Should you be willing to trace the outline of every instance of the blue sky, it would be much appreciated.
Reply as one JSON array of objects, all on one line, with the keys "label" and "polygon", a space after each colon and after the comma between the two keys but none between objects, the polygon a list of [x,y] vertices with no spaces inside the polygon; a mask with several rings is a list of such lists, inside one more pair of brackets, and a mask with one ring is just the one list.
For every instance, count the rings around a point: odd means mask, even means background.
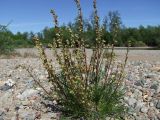
[{"label": "blue sky", "polygon": [[[12,20],[13,22],[9,25],[9,29],[13,32],[15,33],[18,31],[22,32],[27,31],[39,32],[40,31],[46,26],[52,27],[53,26],[52,21],[52,17],[50,13],[50,9],[54,8],[58,14],[60,23],[66,23],[66,25],[69,21],[73,21],[77,13],[76,7],[74,1],[75,0],[0,0],[0,24],[4,25],[8,23],[8,22]],[[145,25],[143,26],[152,25],[160,25],[160,12],[159,14],[160,8],[160,0],[97,0],[99,13],[100,17],[107,15],[108,11],[118,10],[121,15],[122,21],[125,26],[130,27],[137,27],[140,25]],[[91,14],[93,8],[92,7],[92,1],[94,0],[81,0],[81,2],[83,13],[85,18]]]}]

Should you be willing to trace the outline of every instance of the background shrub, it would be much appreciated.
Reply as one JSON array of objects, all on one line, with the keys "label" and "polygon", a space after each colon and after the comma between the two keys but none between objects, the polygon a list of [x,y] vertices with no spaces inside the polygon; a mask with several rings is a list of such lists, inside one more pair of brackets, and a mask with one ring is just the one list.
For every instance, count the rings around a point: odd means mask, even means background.
[{"label": "background shrub", "polygon": [[6,30],[8,29],[4,27],[1,27],[0,30],[0,54],[8,54],[14,51],[13,43],[12,38],[10,31]]}]

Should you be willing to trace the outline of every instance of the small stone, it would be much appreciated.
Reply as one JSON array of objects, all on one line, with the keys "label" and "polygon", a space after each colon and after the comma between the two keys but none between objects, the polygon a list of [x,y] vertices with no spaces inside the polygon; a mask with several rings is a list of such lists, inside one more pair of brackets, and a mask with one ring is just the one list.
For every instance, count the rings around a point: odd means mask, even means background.
[{"label": "small stone", "polygon": [[124,119],[127,120],[137,120],[135,116],[131,115],[126,115]]},{"label": "small stone", "polygon": [[136,104],[135,108],[138,113],[139,111],[142,107],[143,107],[144,103],[140,101],[137,101]]},{"label": "small stone", "polygon": [[9,112],[10,109],[7,107],[3,109],[7,112]]},{"label": "small stone", "polygon": [[35,115],[36,120],[37,119],[41,119],[41,113],[40,112],[36,112]]},{"label": "small stone", "polygon": [[155,95],[158,100],[160,100],[160,93],[158,93]]},{"label": "small stone", "polygon": [[151,73],[148,74],[144,77],[149,78],[155,78],[157,76],[155,74]]},{"label": "small stone", "polygon": [[135,89],[142,90],[144,88],[141,86],[134,86]]},{"label": "small stone", "polygon": [[156,92],[156,93],[160,93],[160,84],[159,84],[157,89]]},{"label": "small stone", "polygon": [[40,80],[44,80],[46,77],[44,75],[40,75],[39,78]]},{"label": "small stone", "polygon": [[137,114],[135,113],[133,113],[133,116],[137,116]]},{"label": "small stone", "polygon": [[56,120],[60,120],[61,114],[62,113],[56,113]]},{"label": "small stone", "polygon": [[5,112],[0,110],[0,116],[4,117],[2,116],[6,115]]},{"label": "small stone", "polygon": [[30,101],[26,100],[27,101],[23,101],[21,102],[23,106],[29,106],[30,105]]},{"label": "small stone", "polygon": [[142,79],[141,82],[143,85],[146,83],[146,80]]},{"label": "small stone", "polygon": [[160,119],[160,113],[158,113],[157,116],[158,120]]},{"label": "small stone", "polygon": [[134,112],[135,114],[135,109],[132,107],[128,107],[128,114],[133,115]]},{"label": "small stone", "polygon": [[133,81],[134,79],[135,78],[131,75],[128,75],[127,78],[129,81]]},{"label": "small stone", "polygon": [[3,112],[4,111],[0,111],[0,116],[2,116]]},{"label": "small stone", "polygon": [[104,120],[111,120],[111,118],[110,117],[106,117],[106,119]]},{"label": "small stone", "polygon": [[154,110],[149,109],[147,113],[149,119],[154,120],[155,117]]},{"label": "small stone", "polygon": [[30,113],[26,112],[25,113],[21,113],[21,118],[24,120],[35,120],[35,116],[34,113]]},{"label": "small stone", "polygon": [[160,66],[155,67],[151,68],[152,71],[155,71],[160,72]]},{"label": "small stone", "polygon": [[56,113],[52,113],[48,112],[50,113],[44,114],[43,115],[41,118],[41,120],[52,120],[52,119],[56,120]]},{"label": "small stone", "polygon": [[32,80],[27,80],[27,83],[26,84],[27,88],[32,88],[34,84],[34,81]]},{"label": "small stone", "polygon": [[8,79],[4,84],[3,86],[0,86],[0,90],[2,91],[6,91],[12,88],[15,84],[15,83],[12,79]]},{"label": "small stone", "polygon": [[17,120],[17,118],[15,116],[10,119],[12,120]]},{"label": "small stone", "polygon": [[144,95],[143,97],[143,101],[146,102],[148,101],[148,95]]},{"label": "small stone", "polygon": [[127,96],[131,96],[132,94],[132,92],[127,92],[126,94]]},{"label": "small stone", "polygon": [[134,83],[134,85],[143,87],[144,84],[140,81],[138,81]]},{"label": "small stone", "polygon": [[156,107],[158,109],[160,109],[160,100],[158,100]]},{"label": "small stone", "polygon": [[151,102],[149,103],[150,107],[153,107],[155,105],[153,104],[155,103]]},{"label": "small stone", "polygon": [[16,106],[15,109],[15,111],[17,111],[21,108],[17,106]]},{"label": "small stone", "polygon": [[31,96],[31,97],[27,99],[34,101],[38,99],[38,96]]},{"label": "small stone", "polygon": [[142,113],[147,113],[148,112],[148,108],[146,107],[142,107],[141,110]]},{"label": "small stone", "polygon": [[156,91],[153,89],[152,88],[150,92],[152,97],[153,95],[154,97],[154,95]]},{"label": "small stone", "polygon": [[0,116],[0,120],[4,120],[2,116]]},{"label": "small stone", "polygon": [[133,106],[133,108],[137,100],[133,98],[129,98],[128,100],[128,104],[129,106]]},{"label": "small stone", "polygon": [[128,99],[130,99],[126,96],[123,98],[125,102],[128,102]]},{"label": "small stone", "polygon": [[6,91],[12,88],[13,87],[6,84],[2,85],[4,86],[0,86],[0,90],[2,91]]},{"label": "small stone", "polygon": [[143,113],[138,116],[135,117],[137,118],[133,120],[149,120],[147,114]]},{"label": "small stone", "polygon": [[57,102],[56,99],[55,101],[54,99],[53,104],[55,104],[56,106]]},{"label": "small stone", "polygon": [[15,84],[15,82],[11,79],[9,79],[4,83],[9,86],[14,86]]},{"label": "small stone", "polygon": [[151,85],[150,89],[152,89],[157,90],[158,88],[158,86],[156,84],[152,84],[154,85]]},{"label": "small stone", "polygon": [[39,91],[37,90],[32,89],[28,89],[26,90],[21,94],[20,94],[16,97],[18,98],[22,100],[23,100],[30,97],[38,95]]},{"label": "small stone", "polygon": [[137,100],[142,98],[142,92],[140,90],[136,89],[134,91],[134,95]]}]

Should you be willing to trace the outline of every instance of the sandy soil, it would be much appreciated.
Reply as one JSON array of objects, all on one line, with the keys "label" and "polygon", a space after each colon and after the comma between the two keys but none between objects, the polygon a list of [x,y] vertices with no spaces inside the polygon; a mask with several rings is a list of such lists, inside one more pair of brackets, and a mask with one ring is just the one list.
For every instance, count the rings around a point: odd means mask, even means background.
[{"label": "sandy soil", "polygon": [[[133,61],[137,60],[136,61],[142,60],[140,61],[160,61],[160,50],[130,50],[129,53],[128,58],[129,58],[128,60]],[[31,57],[38,56],[37,51],[37,49],[33,48],[25,48],[23,49],[16,49],[18,50],[15,50],[23,56],[31,54]],[[117,58],[122,60],[122,58],[123,60],[126,53],[126,50],[115,50],[115,52],[117,56]],[[46,49],[46,53],[47,53],[49,57],[50,55],[51,57],[52,53],[49,49]],[[87,50],[89,56],[91,54],[91,50]]]}]

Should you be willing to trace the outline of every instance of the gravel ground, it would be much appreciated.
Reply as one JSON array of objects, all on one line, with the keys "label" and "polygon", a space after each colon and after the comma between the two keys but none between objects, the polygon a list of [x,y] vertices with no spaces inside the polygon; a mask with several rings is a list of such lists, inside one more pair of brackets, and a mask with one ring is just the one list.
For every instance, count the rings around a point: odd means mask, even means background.
[{"label": "gravel ground", "polygon": [[[152,62],[156,61],[160,61],[160,50],[130,50],[129,53],[129,59],[127,60],[132,61],[137,61],[139,60],[144,61],[148,60],[146,61],[154,61]],[[29,53],[32,57],[36,56],[34,57],[38,56],[37,51],[37,50],[32,48],[30,49],[17,49],[16,51],[22,55],[23,56],[27,53]],[[118,58],[123,59],[126,53],[126,50],[115,50],[115,52]],[[49,56],[51,55],[51,51],[48,49],[47,48],[46,52],[48,55]],[[91,52],[91,50],[87,50],[88,54],[92,53]]]},{"label": "gravel ground", "polygon": [[[33,79],[25,70],[21,68],[17,68],[18,65],[24,65],[30,68],[33,68],[33,73],[36,78],[39,78],[43,85],[48,86],[50,85],[45,82],[47,74],[45,70],[42,67],[41,63],[37,57],[37,53],[35,49],[20,49],[16,50],[21,54],[21,57],[12,57],[12,59],[0,59],[0,120],[18,120],[15,118],[19,117],[22,120],[51,120],[52,118],[57,119],[59,114],[56,110],[54,106],[50,105],[54,105],[53,101],[46,100],[42,98],[43,93],[42,89],[35,85]],[[128,120],[160,120],[160,50],[131,50],[129,53],[129,60],[125,70],[127,75],[125,79],[125,84],[127,92],[124,98],[125,105],[129,107],[129,113]],[[122,60],[126,52],[125,50],[115,50],[117,57]],[[50,50],[46,50],[47,53],[50,57]],[[87,52],[90,54],[90,51]]]}]

